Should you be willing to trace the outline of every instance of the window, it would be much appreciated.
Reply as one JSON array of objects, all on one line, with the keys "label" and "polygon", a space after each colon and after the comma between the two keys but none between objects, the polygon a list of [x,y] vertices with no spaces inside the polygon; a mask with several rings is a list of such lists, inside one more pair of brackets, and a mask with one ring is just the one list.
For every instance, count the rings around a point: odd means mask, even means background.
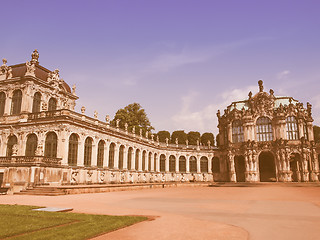
[{"label": "window", "polygon": [[243,126],[239,120],[236,120],[232,122],[232,139],[233,143],[237,143],[245,141],[244,140]]},{"label": "window", "polygon": [[197,171],[197,160],[195,156],[191,156],[189,160],[190,172],[192,173],[196,173]]},{"label": "window", "polygon": [[76,165],[77,163],[78,144],[78,137],[77,135],[73,133],[69,138],[69,142],[68,159],[68,164],[71,165]]},{"label": "window", "polygon": [[186,172],[186,158],[184,156],[180,156],[179,159],[179,172]]},{"label": "window", "polygon": [[17,137],[15,135],[11,135],[8,139],[7,146],[7,156],[12,156],[13,154],[13,146],[17,144]]},{"label": "window", "polygon": [[0,116],[3,116],[4,114],[5,107],[6,95],[4,92],[1,92],[0,95]]},{"label": "window", "polygon": [[286,124],[287,136],[287,140],[295,140],[299,139],[298,132],[297,122],[295,117],[293,116],[288,116],[286,119]]},{"label": "window", "polygon": [[131,146],[128,150],[127,167],[128,170],[131,170],[132,166],[131,161],[132,163],[132,156],[133,150]]},{"label": "window", "polygon": [[146,165],[146,151],[143,151],[142,156],[142,169],[144,172]]},{"label": "window", "polygon": [[148,170],[151,171],[151,166],[152,154],[153,153],[149,152],[148,161]]},{"label": "window", "polygon": [[166,157],[163,153],[161,156],[160,154],[160,172],[165,172],[165,165]]},{"label": "window", "polygon": [[100,140],[98,144],[97,160],[97,166],[99,167],[103,167],[104,151],[104,145],[105,145],[103,140]]},{"label": "window", "polygon": [[125,148],[122,144],[119,149],[119,169],[123,169],[123,165],[124,153],[124,148]]},{"label": "window", "polygon": [[200,165],[201,173],[207,173],[208,171],[208,161],[207,157],[204,156],[200,158]]},{"label": "window", "polygon": [[41,100],[41,94],[38,92],[37,91],[34,95],[33,102],[33,106],[32,111],[33,113],[38,112],[40,112]]},{"label": "window", "polygon": [[169,160],[169,171],[171,172],[175,172],[175,157],[172,155],[170,155]]},{"label": "window", "polygon": [[50,98],[48,105],[48,111],[55,111],[57,107],[57,100],[54,98]]},{"label": "window", "polygon": [[256,123],[257,135],[257,141],[272,141],[273,139],[272,125],[270,119],[266,117],[262,117],[258,118]]},{"label": "window", "polygon": [[86,137],[84,148],[84,166],[91,166],[92,150],[92,140],[89,136],[87,139]]},{"label": "window", "polygon": [[115,144],[113,143],[111,143],[109,149],[109,165],[108,165],[110,169],[113,169],[114,167],[114,162],[115,148]]},{"label": "window", "polygon": [[22,93],[21,90],[16,90],[13,92],[12,101],[11,110],[11,114],[14,115],[20,114],[21,110],[22,97]]},{"label": "window", "polygon": [[30,136],[29,134],[27,138],[26,147],[25,156],[34,156],[36,155],[37,143],[37,136],[34,134],[30,134]]},{"label": "window", "polygon": [[154,171],[156,172],[159,166],[157,168],[157,155],[155,152],[154,157]]},{"label": "window", "polygon": [[56,133],[52,132],[50,132],[49,134],[48,132],[45,142],[45,157],[51,157],[56,158],[57,156],[57,137]]}]

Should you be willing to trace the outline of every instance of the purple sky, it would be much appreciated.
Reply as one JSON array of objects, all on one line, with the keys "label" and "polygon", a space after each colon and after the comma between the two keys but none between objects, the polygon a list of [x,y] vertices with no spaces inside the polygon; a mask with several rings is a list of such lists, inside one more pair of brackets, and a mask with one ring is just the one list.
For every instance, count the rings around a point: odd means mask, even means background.
[{"label": "purple sky", "polygon": [[31,52],[37,48],[40,54],[39,63],[51,70],[60,69],[60,75],[70,86],[77,84],[77,94],[80,98],[77,102],[77,111],[83,106],[87,108],[86,114],[93,116],[94,109],[98,111],[102,121],[107,113],[113,118],[116,111],[133,102],[138,102],[145,108],[150,120],[156,130],[196,130],[201,132],[210,131],[217,133],[216,109],[223,109],[233,101],[245,99],[250,89],[254,93],[258,91],[257,81],[262,78],[267,91],[271,88],[275,91],[275,95],[288,95],[305,103],[312,102],[315,124],[320,125],[320,1],[280,1],[213,1],[197,0],[143,1],[125,0],[105,1],[7,1],[1,0],[1,17],[0,58],[7,58],[9,64],[21,63],[30,59]]}]

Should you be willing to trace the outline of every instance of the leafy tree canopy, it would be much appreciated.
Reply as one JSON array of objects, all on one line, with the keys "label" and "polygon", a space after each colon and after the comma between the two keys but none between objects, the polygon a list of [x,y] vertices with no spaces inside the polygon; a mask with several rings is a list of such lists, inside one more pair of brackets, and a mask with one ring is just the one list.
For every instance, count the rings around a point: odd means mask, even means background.
[{"label": "leafy tree canopy", "polygon": [[159,136],[159,141],[161,142],[165,142],[166,137],[167,138],[170,140],[170,132],[163,130],[164,131],[159,131],[157,134],[158,138]]},{"label": "leafy tree canopy", "polygon": [[139,133],[140,129],[142,129],[144,134],[146,131],[150,131],[154,129],[151,125],[151,124],[144,109],[143,109],[139,103],[133,103],[128,105],[122,109],[119,109],[116,113],[114,118],[111,122],[112,126],[116,126],[116,122],[118,118],[120,120],[119,125],[120,128],[125,129],[125,123],[129,124],[128,125],[128,131],[132,131],[133,127],[135,127],[135,133]]},{"label": "leafy tree canopy", "polygon": [[200,140],[200,133],[195,131],[191,131],[187,134],[188,144],[191,145],[197,145],[197,140]]},{"label": "leafy tree canopy", "polygon": [[203,133],[201,136],[201,143],[204,145],[208,145],[208,142],[209,140],[212,147],[214,144],[214,135],[212,133],[206,132],[207,133]]},{"label": "leafy tree canopy", "polygon": [[177,130],[179,131],[174,131],[171,136],[171,143],[175,143],[174,144],[176,143],[176,138],[178,138],[178,144],[186,144],[187,136],[187,134],[182,130]]},{"label": "leafy tree canopy", "polygon": [[313,126],[314,138],[315,143],[316,142],[320,142],[320,127],[315,125]]}]

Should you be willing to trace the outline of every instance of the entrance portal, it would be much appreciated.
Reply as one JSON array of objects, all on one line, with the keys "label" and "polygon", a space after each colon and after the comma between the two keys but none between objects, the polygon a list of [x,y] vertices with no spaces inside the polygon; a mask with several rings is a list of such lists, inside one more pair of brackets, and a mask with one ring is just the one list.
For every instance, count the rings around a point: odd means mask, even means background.
[{"label": "entrance portal", "polygon": [[260,177],[260,181],[263,182],[275,182],[276,180],[276,172],[274,158],[273,154],[270,152],[262,152],[259,156],[259,163]]},{"label": "entrance portal", "polygon": [[236,179],[237,182],[245,182],[245,161],[244,156],[240,155],[242,156],[235,156],[234,160],[235,160]]},{"label": "entrance portal", "polygon": [[300,155],[298,154],[293,154],[292,156],[291,154],[290,165],[290,169],[292,172],[292,181],[295,182],[299,182],[301,180],[300,177],[300,165],[299,167],[300,159]]}]

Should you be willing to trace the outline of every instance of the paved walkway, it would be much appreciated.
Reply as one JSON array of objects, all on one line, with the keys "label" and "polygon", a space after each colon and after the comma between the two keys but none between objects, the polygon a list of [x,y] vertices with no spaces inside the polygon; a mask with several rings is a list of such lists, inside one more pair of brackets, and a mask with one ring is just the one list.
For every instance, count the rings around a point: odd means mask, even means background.
[{"label": "paved walkway", "polygon": [[99,214],[132,215],[144,215],[155,216],[155,220],[143,222],[117,231],[100,236],[94,239],[178,239],[269,239],[300,239],[320,239],[320,187],[298,187],[265,186],[261,187],[221,187],[217,188],[201,187],[186,187],[142,190],[119,192],[57,196],[53,197],[43,196],[4,195],[0,197],[0,204],[21,204],[54,207],[71,207],[77,212]]}]

